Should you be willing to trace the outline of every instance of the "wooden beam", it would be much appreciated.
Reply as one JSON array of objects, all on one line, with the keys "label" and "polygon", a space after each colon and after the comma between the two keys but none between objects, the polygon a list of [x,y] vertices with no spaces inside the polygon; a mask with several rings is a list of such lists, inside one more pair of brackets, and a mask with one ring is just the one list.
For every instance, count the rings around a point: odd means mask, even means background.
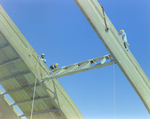
[{"label": "wooden beam", "polygon": [[[150,82],[148,78],[138,63],[134,57],[131,52],[127,52],[124,46],[124,43],[122,39],[119,35],[117,31],[105,13],[103,14],[103,10],[97,0],[74,0],[84,15],[88,21],[99,37],[102,42],[105,46],[115,61],[126,77],[144,104],[150,114]],[[107,22],[108,31],[105,30],[106,26],[105,22],[106,24]],[[105,19],[106,21],[103,20]]]},{"label": "wooden beam", "polygon": [[24,75],[30,73],[30,71],[25,71],[27,72],[24,72],[16,74],[3,78],[0,79],[0,82],[6,80],[16,77]]},{"label": "wooden beam", "polygon": [[10,60],[0,64],[0,67],[8,64],[20,59],[21,58],[14,58],[16,59]]},{"label": "wooden beam", "polygon": [[[31,100],[28,100],[16,102],[12,104],[11,105],[11,106],[18,105],[23,103],[32,102],[33,100],[34,99],[29,99]],[[51,98],[48,96],[44,96],[46,97],[35,98],[34,101],[42,100]]]},{"label": "wooden beam", "polygon": [[[43,114],[43,113],[56,112],[60,110],[58,109],[52,109],[48,110],[36,112],[33,112],[33,115]],[[26,113],[28,114],[23,114],[18,117],[30,116],[32,114],[30,113]]]},{"label": "wooden beam", "polygon": [[[3,95],[15,92],[23,90],[34,87],[34,83],[33,85],[31,85],[19,88],[12,90],[4,92],[1,94]],[[40,84],[36,84],[36,86],[40,86]]]}]

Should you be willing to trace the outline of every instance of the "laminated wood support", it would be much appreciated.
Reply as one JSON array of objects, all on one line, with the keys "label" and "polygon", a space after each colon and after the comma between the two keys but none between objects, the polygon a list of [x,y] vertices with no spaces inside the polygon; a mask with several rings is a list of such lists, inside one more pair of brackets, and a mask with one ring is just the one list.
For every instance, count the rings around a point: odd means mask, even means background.
[{"label": "laminated wood support", "polygon": [[[28,100],[16,102],[12,104],[11,105],[11,106],[18,105],[23,103],[32,102],[33,100],[34,99],[29,99],[31,100]],[[46,97],[35,98],[34,101],[36,101],[48,99],[51,97],[47,96],[44,96]]]},{"label": "laminated wood support", "polygon": [[24,72],[16,74],[3,78],[0,79],[0,82],[3,81],[13,78],[24,75],[30,73],[30,71],[25,71],[27,72]]},{"label": "laminated wood support", "polygon": [[[23,90],[34,87],[34,83],[33,85],[31,85],[19,88],[13,90],[7,91],[2,93],[2,95],[8,94],[19,91]],[[36,86],[40,86],[40,84],[36,84]]]},{"label": "laminated wood support", "polygon": [[[84,15],[94,30],[97,34],[100,39],[107,49],[112,57],[126,77],[138,95],[142,101],[149,113],[150,113],[150,81],[138,63],[131,52],[132,51],[127,52],[124,46],[124,43],[122,39],[119,35],[117,31],[107,16],[104,12],[102,8],[99,4],[97,0],[74,0],[77,5]],[[105,14],[105,19],[107,22],[107,26],[109,29],[106,33],[106,27],[104,22],[104,18],[103,14]]]},{"label": "laminated wood support", "polygon": [[[32,112],[34,113],[32,115],[36,115],[46,113],[52,112],[56,112],[60,110],[58,109],[52,109],[48,110],[36,112]],[[28,114],[23,114],[18,117],[30,116],[31,114],[32,113],[26,113]]]},{"label": "laminated wood support", "polygon": [[0,67],[8,64],[20,59],[21,58],[14,58],[16,59],[10,60],[0,64]]}]

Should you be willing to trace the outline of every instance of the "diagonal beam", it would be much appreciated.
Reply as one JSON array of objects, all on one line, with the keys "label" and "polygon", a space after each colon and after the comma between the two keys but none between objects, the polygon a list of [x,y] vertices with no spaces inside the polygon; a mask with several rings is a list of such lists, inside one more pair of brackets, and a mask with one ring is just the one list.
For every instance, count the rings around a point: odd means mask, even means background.
[{"label": "diagonal beam", "polygon": [[[35,85],[34,84],[32,85],[31,85],[19,88],[8,91],[2,93],[2,95],[3,95],[15,92],[23,90],[34,87]],[[36,84],[37,85],[35,86],[40,86],[40,84]]]},{"label": "diagonal beam", "polygon": [[[45,77],[44,81],[45,80],[55,78],[63,77],[64,76],[71,75],[73,74],[82,72],[90,70],[99,68],[110,65],[115,64],[114,61],[113,62],[110,55],[105,55],[105,56],[93,59],[91,59],[87,61],[82,62],[67,66],[63,67],[53,71],[54,72],[51,72],[49,76]],[[93,63],[97,65],[91,66]],[[109,59],[109,62],[106,63],[106,61],[108,61]],[[99,63],[95,63],[98,61],[99,61]]]},{"label": "diagonal beam", "polygon": [[16,58],[12,60],[10,60],[0,64],[0,66],[3,66],[13,62],[20,59],[21,58]]},{"label": "diagonal beam", "polygon": [[0,79],[0,82],[6,80],[16,77],[24,75],[30,73],[30,71],[26,71],[21,73],[16,74],[3,78]]},{"label": "diagonal beam", "polygon": [[[23,101],[16,102],[11,104],[11,106],[16,105],[22,104],[23,103],[32,102],[34,100],[32,99]],[[46,97],[35,98],[34,101],[42,100],[51,98],[48,96],[44,96]]]},{"label": "diagonal beam", "polygon": [[[36,112],[32,112],[34,113],[32,115],[36,115],[45,113],[54,112],[56,112],[60,110],[58,109],[52,109],[48,110]],[[32,113],[25,113],[27,114],[23,114],[18,117],[30,116],[31,114]]]},{"label": "diagonal beam", "polygon": [[[127,52],[124,46],[124,42],[111,22],[107,16],[104,12],[102,7],[100,5],[97,0],[74,0],[79,8],[82,12],[94,30],[111,55],[130,83],[140,98],[150,114],[150,82],[148,78],[136,60],[131,52]],[[106,22],[109,30],[107,31],[105,31],[106,25],[105,23]],[[104,18],[105,20],[105,22],[104,23]]]}]

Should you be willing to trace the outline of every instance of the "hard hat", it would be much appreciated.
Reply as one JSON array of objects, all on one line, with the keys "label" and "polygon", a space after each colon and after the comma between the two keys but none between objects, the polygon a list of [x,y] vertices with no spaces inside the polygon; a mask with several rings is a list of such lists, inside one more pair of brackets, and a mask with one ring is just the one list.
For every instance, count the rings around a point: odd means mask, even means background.
[{"label": "hard hat", "polygon": [[45,56],[44,52],[42,55],[43,56]]},{"label": "hard hat", "polygon": [[55,67],[59,66],[58,65],[58,63],[55,63]]},{"label": "hard hat", "polygon": [[121,31],[124,32],[123,28]]}]

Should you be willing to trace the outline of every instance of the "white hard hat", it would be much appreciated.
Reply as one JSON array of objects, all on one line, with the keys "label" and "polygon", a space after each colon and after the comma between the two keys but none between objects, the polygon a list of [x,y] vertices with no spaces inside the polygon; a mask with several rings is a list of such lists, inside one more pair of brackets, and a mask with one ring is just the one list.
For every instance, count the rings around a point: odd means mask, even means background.
[{"label": "white hard hat", "polygon": [[45,56],[44,52],[42,55],[43,56]]}]

